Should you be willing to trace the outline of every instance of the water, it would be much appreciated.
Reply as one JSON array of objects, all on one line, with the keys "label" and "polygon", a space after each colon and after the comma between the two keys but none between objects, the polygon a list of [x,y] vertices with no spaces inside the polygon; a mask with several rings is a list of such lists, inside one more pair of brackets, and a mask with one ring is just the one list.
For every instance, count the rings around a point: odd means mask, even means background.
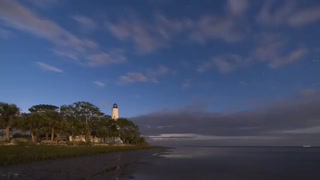
[{"label": "water", "polygon": [[156,149],[136,151],[120,152],[91,156],[70,158],[38,162],[28,164],[24,164],[0,168],[0,179],[53,179],[65,180],[82,179],[122,179],[161,180],[181,179],[186,180],[191,179],[200,180],[204,179],[213,180],[320,180],[320,148],[286,147],[177,147],[163,151]]},{"label": "water", "polygon": [[119,179],[192,179],[237,180],[288,180],[320,180],[320,148],[285,147],[177,147],[160,153],[156,153],[151,157],[145,159],[141,162],[133,165],[129,168],[132,173],[124,175]]}]

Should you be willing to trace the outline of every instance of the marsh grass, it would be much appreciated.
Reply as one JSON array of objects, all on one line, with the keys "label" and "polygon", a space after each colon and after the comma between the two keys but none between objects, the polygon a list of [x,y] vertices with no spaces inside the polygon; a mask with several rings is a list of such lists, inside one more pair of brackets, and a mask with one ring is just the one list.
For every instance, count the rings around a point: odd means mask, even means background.
[{"label": "marsh grass", "polygon": [[58,159],[68,157],[84,156],[98,154],[108,153],[113,152],[135,150],[156,148],[158,147],[148,146],[102,146],[80,145],[75,146],[59,145],[42,145],[22,144],[19,145],[5,146],[0,146],[0,166],[6,166],[15,164],[26,163],[45,160]]}]

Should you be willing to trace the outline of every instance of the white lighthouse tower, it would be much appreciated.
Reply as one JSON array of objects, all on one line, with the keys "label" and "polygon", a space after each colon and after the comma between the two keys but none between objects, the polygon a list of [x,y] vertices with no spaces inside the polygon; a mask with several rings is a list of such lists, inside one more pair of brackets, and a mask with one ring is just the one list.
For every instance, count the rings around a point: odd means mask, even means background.
[{"label": "white lighthouse tower", "polygon": [[117,120],[119,117],[119,112],[118,107],[116,103],[113,104],[112,113],[112,118],[113,120]]}]

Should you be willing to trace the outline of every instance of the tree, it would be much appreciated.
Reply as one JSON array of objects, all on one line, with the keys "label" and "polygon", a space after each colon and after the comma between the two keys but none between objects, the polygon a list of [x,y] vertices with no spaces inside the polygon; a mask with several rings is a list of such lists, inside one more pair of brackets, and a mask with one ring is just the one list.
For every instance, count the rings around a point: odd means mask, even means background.
[{"label": "tree", "polygon": [[14,119],[20,114],[20,110],[19,109],[15,104],[1,103],[0,104],[0,123],[5,127],[6,131],[6,140],[10,140],[10,131],[11,125]]},{"label": "tree", "polygon": [[79,120],[79,118],[76,113],[76,109],[71,105],[64,105],[60,107],[60,113],[63,119],[66,123],[66,125],[65,129],[68,134],[73,138],[77,135],[84,133],[84,130],[83,132],[81,131],[85,128],[85,124]]},{"label": "tree", "polygon": [[[104,115],[100,110],[99,108],[92,104],[88,102],[87,102],[79,101],[81,102],[76,102],[71,105],[67,105],[61,106],[61,112],[64,118],[67,119],[72,122],[71,128],[72,132],[77,131],[81,133],[81,134],[85,134],[86,140],[88,143],[90,140],[90,135],[94,127],[96,127],[99,120],[100,119],[104,117]],[[79,128],[74,130],[73,125],[78,127]]]},{"label": "tree", "polygon": [[[32,113],[38,113],[44,115],[42,121],[43,121],[42,124],[43,126],[41,130],[45,132],[46,134],[46,138],[48,137],[48,133],[49,133],[51,129],[51,141],[54,141],[55,134],[55,130],[57,127],[61,129],[62,119],[58,111],[59,111],[59,107],[52,105],[44,104],[41,104],[33,106],[28,110]],[[60,136],[59,132],[58,135],[59,136]]]},{"label": "tree", "polygon": [[34,113],[24,114],[15,122],[15,126],[24,131],[30,131],[33,143],[38,141],[38,137],[40,132],[40,128],[44,125],[45,121],[42,120],[46,118],[44,114],[35,112]]},{"label": "tree", "polygon": [[136,143],[142,140],[140,136],[139,127],[132,122],[132,121],[122,118],[121,118],[116,121],[116,122],[119,126],[120,127],[119,132],[121,140],[125,143],[135,144]]},{"label": "tree", "polygon": [[1,131],[0,129],[0,134],[1,140],[5,134],[5,133],[1,128],[0,126]]},{"label": "tree", "polygon": [[96,132],[97,137],[103,138],[105,143],[106,138],[111,138],[118,137],[119,135],[119,126],[109,115],[105,115],[104,117],[99,119],[97,123]]}]

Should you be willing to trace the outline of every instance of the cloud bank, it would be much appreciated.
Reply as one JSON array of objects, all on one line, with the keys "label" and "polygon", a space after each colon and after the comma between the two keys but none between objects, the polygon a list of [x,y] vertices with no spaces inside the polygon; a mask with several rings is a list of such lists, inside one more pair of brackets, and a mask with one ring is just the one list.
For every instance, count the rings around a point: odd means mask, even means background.
[{"label": "cloud bank", "polygon": [[133,118],[134,121],[140,126],[143,133],[151,142],[156,143],[173,144],[171,143],[184,144],[219,145],[298,145],[308,144],[320,145],[320,113],[319,109],[320,105],[320,90],[312,89],[307,89],[300,92],[297,96],[293,97],[289,100],[283,101],[276,101],[262,108],[257,108],[252,110],[223,114],[211,112],[207,111],[205,107],[199,106],[199,103],[194,103],[180,109],[174,110],[165,110]]}]

